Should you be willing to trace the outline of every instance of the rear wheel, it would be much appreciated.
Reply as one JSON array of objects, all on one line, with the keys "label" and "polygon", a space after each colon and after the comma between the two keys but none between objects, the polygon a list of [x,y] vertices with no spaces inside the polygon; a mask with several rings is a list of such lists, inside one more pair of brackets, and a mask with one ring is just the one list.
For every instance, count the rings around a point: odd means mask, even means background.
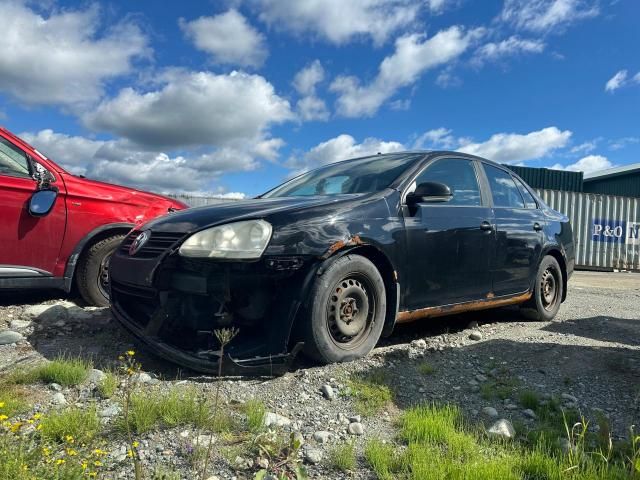
[{"label": "rear wheel", "polygon": [[380,337],[384,324],[386,309],[386,297],[383,279],[374,264],[360,255],[348,255],[332,261],[312,287],[308,310],[311,317],[307,320],[305,338],[305,353],[322,363],[342,362],[364,357],[373,349]]},{"label": "rear wheel", "polygon": [[115,235],[97,242],[90,246],[80,259],[76,273],[76,283],[78,290],[84,301],[91,305],[100,306],[109,306],[109,263],[111,256],[122,241],[125,235]]},{"label": "rear wheel", "polygon": [[522,309],[527,318],[536,321],[550,321],[555,317],[560,307],[562,300],[564,288],[562,270],[556,259],[549,255],[544,257],[540,264],[537,275],[532,298]]}]

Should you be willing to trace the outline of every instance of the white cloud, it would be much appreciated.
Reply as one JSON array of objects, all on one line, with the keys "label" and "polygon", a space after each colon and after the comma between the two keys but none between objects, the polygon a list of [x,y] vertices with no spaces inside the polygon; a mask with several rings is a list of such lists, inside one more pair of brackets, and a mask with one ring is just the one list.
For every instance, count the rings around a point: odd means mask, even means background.
[{"label": "white cloud", "polygon": [[553,126],[526,134],[506,133],[493,134],[487,141],[479,143],[466,142],[458,148],[459,151],[479,156],[503,163],[514,163],[543,157],[555,150],[566,146],[573,132],[567,130],[563,131]]},{"label": "white cloud", "polygon": [[361,143],[357,143],[352,135],[342,134],[338,136],[321,143],[312,148],[308,151],[297,155],[293,155],[287,162],[288,166],[295,168],[299,172],[337,161],[381,153],[387,153],[401,151],[405,149],[404,145],[398,142],[392,141],[383,141],[379,139],[371,137],[367,138]]},{"label": "white cloud", "polygon": [[625,148],[629,145],[640,143],[640,137],[623,137],[609,142],[609,150],[619,150]]},{"label": "white cloud", "polygon": [[478,48],[474,55],[473,62],[479,65],[489,61],[495,61],[508,56],[514,56],[529,53],[541,53],[545,47],[545,43],[539,40],[523,39],[516,35],[510,37],[499,42],[490,42]]},{"label": "white cloud", "polygon": [[442,12],[449,4],[454,3],[450,0],[427,0],[426,2],[431,13],[433,14],[437,14]]},{"label": "white cloud", "polygon": [[627,70],[620,70],[611,78],[606,82],[605,87],[605,91],[612,92],[623,86],[627,82],[627,78],[628,74]]},{"label": "white cloud", "polygon": [[122,89],[115,98],[102,102],[95,111],[86,115],[83,120],[90,127],[97,130],[105,130],[150,148],[176,148],[202,145],[225,146],[261,141],[271,125],[292,119],[293,115],[288,102],[276,94],[272,85],[261,76],[235,72],[217,75],[210,72],[194,72],[172,71],[158,78],[161,84],[157,90],[142,92],[129,88]]},{"label": "white cloud", "polygon": [[571,153],[588,153],[594,150],[597,146],[598,140],[592,140],[594,141],[589,141],[573,147],[570,150]]},{"label": "white cloud", "polygon": [[180,26],[185,33],[194,43],[198,49],[210,54],[215,63],[229,64],[247,67],[260,67],[264,62],[268,54],[265,36],[248,23],[247,19],[235,9],[231,9],[226,12],[212,17],[201,17],[192,21],[180,20]]},{"label": "white cloud", "polygon": [[[394,32],[413,23],[420,9],[420,3],[410,0],[278,0],[253,0],[260,10],[260,19],[269,25],[298,34],[310,34],[325,39],[334,44],[344,44],[356,37],[371,37],[376,44],[381,44]],[[442,3],[442,0],[435,0],[435,4]]]},{"label": "white cloud", "polygon": [[416,138],[413,145],[413,149],[450,149],[455,147],[459,142],[452,134],[452,130],[441,127],[439,128],[430,130],[425,132]]},{"label": "white cloud", "polygon": [[370,116],[374,114],[386,100],[393,96],[398,89],[416,82],[422,73],[430,69],[447,63],[455,59],[465,51],[485,30],[477,29],[465,32],[463,28],[458,26],[454,26],[442,31],[427,39],[424,34],[413,34],[402,36],[396,40],[394,53],[384,59],[380,65],[376,78],[368,85],[362,86],[357,78],[341,76],[335,79],[331,86],[331,90],[338,93],[337,107],[340,114],[349,117]]},{"label": "white cloud", "polygon": [[446,68],[438,74],[435,81],[436,85],[440,87],[445,89],[447,88],[458,87],[462,85],[462,81],[459,77],[454,74],[451,68]]},{"label": "white cloud", "polygon": [[303,96],[297,103],[297,109],[299,117],[304,121],[321,120],[327,120],[329,117],[329,112],[324,101],[316,95],[316,85],[324,80],[325,72],[319,60],[315,60],[295,74],[293,85],[297,92]]},{"label": "white cloud", "polygon": [[499,18],[503,21],[510,23],[516,28],[536,32],[551,32],[555,30],[560,30],[571,24],[580,20],[593,17],[600,13],[596,2],[592,0],[506,0]]},{"label": "white cloud", "polygon": [[276,138],[262,146],[262,151],[246,151],[229,148],[210,149],[205,153],[186,155],[171,155],[165,152],[144,150],[125,140],[99,140],[59,133],[47,129],[32,133],[24,133],[19,135],[72,173],[85,175],[91,178],[157,191],[194,192],[211,191],[211,183],[224,173],[255,170],[259,166],[258,157],[266,158],[282,145],[282,141]]},{"label": "white cloud", "polygon": [[148,56],[147,39],[137,26],[129,22],[122,22],[104,29],[100,21],[100,10],[96,7],[80,10],[67,9],[40,15],[21,2],[8,0],[1,2],[0,29],[0,89],[27,104],[55,104],[70,105],[92,103],[102,96],[105,83],[109,79],[130,73],[134,59]]},{"label": "white cloud", "polygon": [[589,173],[610,168],[614,166],[606,157],[599,155],[589,155],[582,158],[576,162],[565,167],[560,164],[556,164],[548,168],[559,170],[580,171],[585,173]]}]

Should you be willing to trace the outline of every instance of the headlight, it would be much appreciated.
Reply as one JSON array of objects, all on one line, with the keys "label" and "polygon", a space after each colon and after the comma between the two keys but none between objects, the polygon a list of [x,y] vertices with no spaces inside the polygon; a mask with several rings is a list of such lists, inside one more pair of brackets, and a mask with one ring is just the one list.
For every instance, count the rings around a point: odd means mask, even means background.
[{"label": "headlight", "polygon": [[195,233],[186,240],[179,249],[179,254],[186,257],[202,257],[241,259],[255,259],[260,257],[264,251],[271,237],[272,227],[269,223],[263,220],[242,221],[214,227]]}]

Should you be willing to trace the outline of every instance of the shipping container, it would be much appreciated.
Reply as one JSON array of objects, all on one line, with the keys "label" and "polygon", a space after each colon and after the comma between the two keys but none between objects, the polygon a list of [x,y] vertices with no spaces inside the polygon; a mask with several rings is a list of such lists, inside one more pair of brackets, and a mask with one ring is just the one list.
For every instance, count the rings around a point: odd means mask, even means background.
[{"label": "shipping container", "polygon": [[542,189],[536,189],[541,198],[552,208],[568,216],[572,225],[576,249],[576,268],[602,270],[640,270],[640,199],[636,198]]}]

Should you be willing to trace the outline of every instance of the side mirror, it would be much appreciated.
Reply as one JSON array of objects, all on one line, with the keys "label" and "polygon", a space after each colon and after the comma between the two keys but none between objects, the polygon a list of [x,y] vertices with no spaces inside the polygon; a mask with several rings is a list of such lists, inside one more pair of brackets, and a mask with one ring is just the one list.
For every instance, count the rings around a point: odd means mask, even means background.
[{"label": "side mirror", "polygon": [[439,182],[424,182],[419,184],[418,184],[415,190],[407,195],[406,200],[408,205],[414,205],[423,202],[448,202],[453,196],[451,189],[446,185]]},{"label": "side mirror", "polygon": [[28,208],[29,214],[34,217],[41,217],[47,215],[52,209],[55,203],[57,196],[57,190],[49,189],[45,189],[34,192],[29,201]]}]

